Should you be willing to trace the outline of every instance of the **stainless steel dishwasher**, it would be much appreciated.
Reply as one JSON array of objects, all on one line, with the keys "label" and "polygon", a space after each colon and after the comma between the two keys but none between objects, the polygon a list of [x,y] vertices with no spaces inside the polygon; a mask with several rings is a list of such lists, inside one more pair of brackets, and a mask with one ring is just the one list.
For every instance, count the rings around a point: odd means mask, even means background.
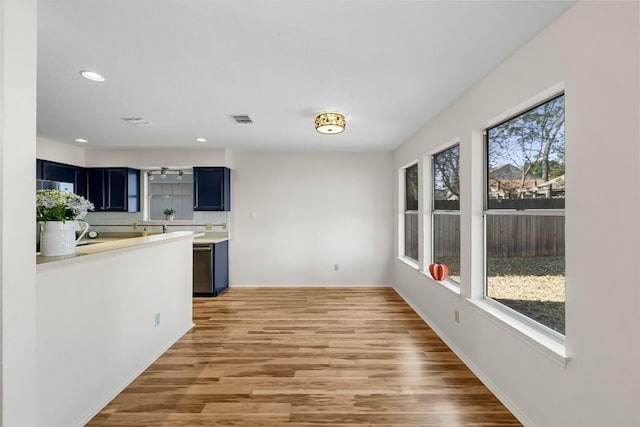
[{"label": "stainless steel dishwasher", "polygon": [[193,244],[193,296],[217,296],[228,289],[228,241],[224,241],[214,244]]}]

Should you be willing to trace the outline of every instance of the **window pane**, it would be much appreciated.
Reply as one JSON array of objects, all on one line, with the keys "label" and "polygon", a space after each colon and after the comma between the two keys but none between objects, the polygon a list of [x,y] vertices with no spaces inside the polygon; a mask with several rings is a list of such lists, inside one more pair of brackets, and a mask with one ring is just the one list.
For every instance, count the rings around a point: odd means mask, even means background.
[{"label": "window pane", "polygon": [[404,255],[418,262],[418,213],[405,213],[404,219],[405,233],[405,242]]},{"label": "window pane", "polygon": [[486,295],[496,301],[564,335],[565,331],[565,274],[564,245],[564,216],[486,215],[487,286]]},{"label": "window pane", "polygon": [[449,279],[460,282],[460,216],[456,214],[433,214],[433,263],[447,264],[449,271]]},{"label": "window pane", "polygon": [[565,151],[564,118],[564,95],[561,95],[518,116],[487,130],[488,192],[488,209],[563,209],[565,193]]},{"label": "window pane", "polygon": [[434,210],[459,210],[460,187],[459,168],[459,144],[452,147],[433,156],[434,191],[433,189]]},{"label": "window pane", "polygon": [[418,165],[416,164],[405,169],[405,200],[406,202],[405,211],[418,211]]}]

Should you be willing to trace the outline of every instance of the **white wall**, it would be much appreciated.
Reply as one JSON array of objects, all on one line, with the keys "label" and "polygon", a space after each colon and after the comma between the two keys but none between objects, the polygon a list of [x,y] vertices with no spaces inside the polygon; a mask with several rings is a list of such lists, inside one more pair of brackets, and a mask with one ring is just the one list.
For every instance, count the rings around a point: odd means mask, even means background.
[{"label": "white wall", "polygon": [[[391,153],[348,153],[312,154],[234,153],[235,167],[232,174],[232,239],[230,246],[231,286],[252,285],[389,285],[392,250],[392,214],[390,200],[392,196],[392,160]],[[334,264],[339,264],[339,271],[333,271]]]},{"label": "white wall", "polygon": [[[37,426],[46,427],[66,427],[83,425],[192,326],[192,237],[184,237],[172,240],[39,265],[37,273],[38,385],[37,389],[38,405],[27,410],[31,413],[37,413]],[[5,424],[11,426],[30,426],[36,423],[22,423]],[[155,327],[155,313],[160,313],[160,324]]]},{"label": "white wall", "polygon": [[1,386],[0,424],[4,426],[31,426],[35,424],[35,415],[33,409],[36,405],[36,316],[35,242],[35,207],[36,99],[36,0],[0,0],[0,221],[0,333],[2,345],[0,366]]},{"label": "white wall", "polygon": [[85,150],[83,147],[59,142],[46,137],[38,136],[37,138],[36,151],[37,158],[52,161],[69,164],[77,166],[84,166],[85,162]]},{"label": "white wall", "polygon": [[[400,261],[394,262],[394,282],[397,288],[527,426],[640,426],[640,272],[638,268],[640,233],[639,161],[640,157],[639,2],[579,2],[444,112],[425,126],[395,152],[394,165],[396,169],[431,152],[438,146],[457,137],[461,140],[462,191],[461,208],[462,232],[462,299],[431,281]],[[564,84],[566,103],[567,198],[566,203],[566,350],[571,359],[564,368],[511,329],[473,305],[465,298],[482,291],[482,130],[500,115],[558,84]],[[460,325],[453,322],[453,309],[460,310]]]},{"label": "white wall", "polygon": [[232,153],[226,149],[156,149],[150,148],[148,149],[116,149],[112,150],[98,149],[86,149],[85,154],[85,167],[94,167],[125,166],[135,168],[144,168],[165,166],[170,167],[213,166],[225,166],[233,169]]}]

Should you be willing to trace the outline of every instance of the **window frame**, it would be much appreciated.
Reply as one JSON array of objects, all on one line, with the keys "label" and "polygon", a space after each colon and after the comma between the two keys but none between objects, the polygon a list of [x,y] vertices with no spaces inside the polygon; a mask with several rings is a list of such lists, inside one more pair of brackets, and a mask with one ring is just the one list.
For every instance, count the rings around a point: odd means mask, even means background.
[{"label": "window frame", "polygon": [[[425,273],[428,273],[428,265],[436,262],[435,257],[436,250],[435,245],[435,215],[454,215],[458,217],[458,221],[461,222],[460,205],[457,210],[437,210],[435,206],[436,202],[436,165],[435,158],[436,156],[456,147],[458,147],[458,165],[460,164],[460,154],[461,146],[459,138],[449,142],[439,149],[430,155],[431,169],[430,167],[431,177],[430,187],[431,195],[430,218],[430,247],[429,262],[425,267]],[[448,277],[444,281],[436,282],[450,289],[457,293],[460,293],[462,277],[459,282]],[[460,166],[458,166],[458,179],[461,187],[460,172]],[[457,200],[461,201],[461,195],[459,195]],[[459,256],[459,263],[461,263],[461,253]]]},{"label": "window frame", "polygon": [[[482,301],[498,311],[536,331],[555,342],[564,345],[567,333],[563,334],[506,305],[499,302],[488,296],[488,274],[487,227],[487,217],[495,215],[524,216],[542,216],[565,217],[565,208],[559,209],[507,209],[489,208],[489,135],[490,130],[558,98],[565,96],[565,91],[562,89],[534,102],[517,109],[514,113],[500,119],[485,127],[482,131],[484,163],[483,174],[484,179],[483,188],[484,195],[483,200],[482,222],[483,242],[483,264]],[[566,273],[565,275],[565,287],[566,285]]]},{"label": "window frame", "polygon": [[[399,233],[398,244],[398,258],[402,261],[415,268],[418,269],[420,264],[420,222],[419,218],[420,212],[421,201],[420,187],[421,183],[420,178],[420,163],[418,159],[406,164],[399,168],[399,218],[398,235]],[[406,254],[406,214],[410,214],[415,215],[418,220],[418,225],[415,236],[418,241],[418,250],[417,259],[412,258]],[[407,170],[415,165],[417,172],[417,183],[418,187],[417,192],[417,210],[407,210],[407,176]]]}]

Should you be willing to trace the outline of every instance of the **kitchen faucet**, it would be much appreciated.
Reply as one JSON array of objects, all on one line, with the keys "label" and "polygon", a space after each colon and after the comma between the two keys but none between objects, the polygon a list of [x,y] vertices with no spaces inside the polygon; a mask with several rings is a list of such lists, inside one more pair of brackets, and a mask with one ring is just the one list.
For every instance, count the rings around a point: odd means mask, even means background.
[{"label": "kitchen faucet", "polygon": [[162,224],[162,231],[163,233],[167,233],[168,231],[168,226],[166,224]]}]

